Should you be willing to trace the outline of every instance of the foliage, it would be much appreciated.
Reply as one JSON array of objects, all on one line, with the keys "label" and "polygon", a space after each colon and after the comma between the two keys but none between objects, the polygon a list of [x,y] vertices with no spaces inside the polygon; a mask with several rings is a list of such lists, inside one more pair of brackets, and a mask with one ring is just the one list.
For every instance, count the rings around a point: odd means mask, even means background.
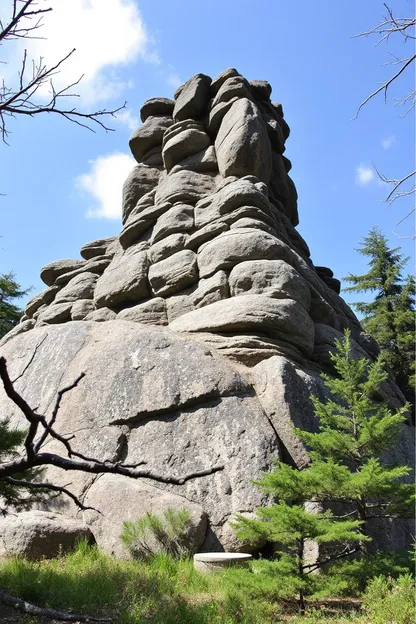
[{"label": "foliage", "polygon": [[403,278],[402,273],[407,260],[400,252],[400,247],[389,248],[387,238],[376,228],[372,228],[361,244],[359,253],[369,258],[369,271],[362,275],[350,275],[344,279],[353,285],[344,290],[359,293],[373,292],[375,296],[372,302],[358,302],[353,305],[362,316],[362,326],[378,341],[385,361],[394,373],[397,383],[409,402],[414,402],[415,382],[415,281],[412,275]]},{"label": "foliage", "polygon": [[414,624],[416,617],[416,612],[415,597],[416,593],[415,580],[410,574],[406,574],[395,580],[381,576],[374,578],[370,583],[364,595],[364,605],[371,617],[372,624],[385,624],[389,622],[396,624]]},{"label": "foliage", "polygon": [[10,273],[0,274],[0,339],[8,332],[17,325],[23,313],[20,309],[14,302],[17,299],[25,295],[28,291],[22,290],[20,285],[15,281],[15,277],[13,273],[9,272]]},{"label": "foliage", "polygon": [[[41,473],[40,469],[33,469],[14,473],[14,477],[7,480],[0,479],[0,515],[5,515],[12,506],[16,510],[29,509],[34,503],[43,501],[48,490],[42,488],[38,488],[31,490],[19,484],[23,483],[30,484],[38,480]],[[17,455],[17,449],[23,442],[26,436],[26,431],[10,428],[7,419],[0,421],[0,464],[7,459],[11,459]]]},{"label": "foliage", "polygon": [[145,515],[135,521],[124,521],[121,536],[121,541],[134,557],[140,559],[150,557],[161,551],[173,557],[180,557],[190,552],[189,543],[189,532],[192,527],[192,523],[188,509],[183,508],[178,510],[169,507],[160,517],[147,511]]},{"label": "foliage", "polygon": [[[270,566],[280,578],[285,576],[285,583],[280,583],[281,592],[286,585],[289,596],[298,593],[300,608],[304,611],[304,596],[317,591],[326,584],[325,575],[311,575],[317,570],[358,552],[365,553],[370,540],[368,523],[373,519],[400,516],[411,517],[413,511],[414,487],[402,481],[411,470],[405,466],[389,466],[382,461],[380,455],[395,444],[402,424],[406,419],[406,406],[393,412],[385,404],[374,400],[375,391],[386,377],[381,358],[372,363],[365,359],[355,359],[351,356],[350,335],[347,331],[344,340],[337,343],[337,352],[331,357],[338,377],[323,376],[324,383],[333,398],[324,403],[314,396],[312,400],[319,423],[317,432],[295,431],[296,435],[307,445],[311,462],[305,469],[299,470],[277,460],[271,473],[262,473],[262,478],[255,482],[263,491],[273,494],[278,501],[268,507],[257,509],[258,520],[239,515],[234,526],[240,539],[256,544],[266,541],[276,544],[279,556]],[[308,540],[313,540],[327,552],[311,562],[307,555]],[[342,509],[337,516],[330,510],[334,505]],[[312,502],[316,510],[308,510]]]},{"label": "foliage", "polygon": [[[214,574],[201,574],[194,569],[192,559],[174,559],[162,553],[145,561],[122,561],[103,554],[94,546],[81,542],[73,553],[50,560],[32,561],[16,558],[0,561],[0,587],[6,586],[15,594],[33,603],[52,608],[63,608],[67,611],[88,613],[97,617],[120,616],[117,621],[121,624],[246,624],[264,624],[268,622],[300,621],[293,614],[293,603],[280,599],[276,587],[276,577],[258,572],[259,562],[253,562],[253,568],[229,568]],[[368,619],[359,613],[344,611],[342,605],[335,609],[329,604],[319,601],[309,603],[302,623],[323,621],[327,624],[368,624]],[[285,577],[279,577],[279,583],[285,581]]]}]

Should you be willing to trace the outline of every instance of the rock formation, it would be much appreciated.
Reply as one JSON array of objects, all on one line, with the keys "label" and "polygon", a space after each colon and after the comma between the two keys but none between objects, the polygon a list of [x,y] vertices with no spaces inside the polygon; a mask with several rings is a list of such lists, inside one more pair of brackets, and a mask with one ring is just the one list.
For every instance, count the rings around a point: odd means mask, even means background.
[{"label": "rock formation", "polygon": [[[376,342],[363,331],[355,315],[339,295],[340,283],[329,268],[313,266],[308,246],[296,230],[298,219],[296,188],[289,175],[292,163],[284,155],[289,130],[280,104],[271,100],[271,86],[263,80],[248,81],[233,68],[213,79],[198,73],[177,90],[173,100],[155,97],[142,105],[140,126],[130,139],[130,149],[137,162],[124,184],[122,198],[122,230],[118,237],[86,243],[81,250],[82,260],[58,260],[42,268],[41,277],[48,288],[28,302],[21,324],[5,337],[1,351],[6,357],[17,388],[30,404],[47,413],[57,391],[83,371],[87,374],[80,384],[63,399],[58,421],[59,432],[74,434],[73,447],[102,459],[147,462],[148,466],[174,475],[224,462],[224,471],[176,486],[166,486],[114,476],[73,475],[72,487],[85,503],[101,509],[103,516],[89,511],[84,518],[99,544],[108,550],[120,553],[119,534],[123,520],[136,518],[147,509],[157,512],[168,507],[188,507],[195,522],[194,546],[203,550],[238,547],[228,523],[235,512],[251,513],[265,498],[250,482],[277,457],[301,467],[307,459],[304,447],[292,434],[292,426],[315,427],[309,393],[325,393],[318,373],[331,370],[330,352],[346,327],[351,329],[356,355],[372,358],[379,352]],[[392,380],[380,392],[395,407],[405,401]],[[409,463],[411,437],[405,433],[397,455],[399,461]],[[21,416],[2,393],[0,407],[17,424]],[[76,516],[75,508],[66,503],[60,511],[68,518]],[[57,479],[56,471],[49,469],[49,479]],[[403,534],[392,537],[398,544]]]}]

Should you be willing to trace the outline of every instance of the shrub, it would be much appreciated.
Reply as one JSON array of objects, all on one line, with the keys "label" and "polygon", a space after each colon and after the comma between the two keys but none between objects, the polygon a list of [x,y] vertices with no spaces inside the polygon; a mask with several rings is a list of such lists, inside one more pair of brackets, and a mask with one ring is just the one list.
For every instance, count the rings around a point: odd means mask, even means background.
[{"label": "shrub", "polygon": [[409,574],[400,576],[396,581],[390,577],[378,576],[370,582],[364,596],[363,605],[371,617],[372,624],[414,624],[416,616],[415,601],[415,579]]},{"label": "shrub", "polygon": [[178,558],[190,552],[189,535],[192,524],[188,510],[169,508],[160,516],[148,512],[136,521],[124,521],[121,536],[121,540],[123,544],[130,552],[134,558],[145,559],[153,556],[159,552],[163,552],[173,557]]}]

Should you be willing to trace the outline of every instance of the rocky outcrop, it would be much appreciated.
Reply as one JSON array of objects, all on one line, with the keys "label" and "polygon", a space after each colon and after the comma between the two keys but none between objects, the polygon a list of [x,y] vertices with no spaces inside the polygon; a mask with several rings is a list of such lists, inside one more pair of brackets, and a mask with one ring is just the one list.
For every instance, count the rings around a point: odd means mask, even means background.
[{"label": "rocky outcrop", "polygon": [[[295,228],[298,223],[297,192],[289,174],[292,164],[283,154],[290,131],[281,105],[271,100],[271,86],[264,80],[247,81],[236,69],[228,69],[214,79],[199,73],[177,90],[173,100],[152,97],[141,108],[142,125],[132,134],[130,147],[136,162],[122,189],[122,231],[114,238],[96,240],[81,247],[82,259],[51,262],[40,273],[48,288],[27,303],[22,323],[4,338],[0,351],[7,359],[12,379],[28,403],[48,415],[56,392],[83,371],[86,376],[62,401],[57,425],[61,433],[74,435],[73,444],[82,454],[133,464],[143,462],[151,469],[175,476],[221,464],[224,470],[175,486],[128,481],[126,477],[70,475],[75,493],[87,504],[101,509],[102,515],[90,511],[84,517],[98,543],[110,552],[122,554],[118,537],[123,522],[149,510],[157,513],[168,507],[189,509],[194,528],[188,539],[193,548],[216,550],[239,548],[229,524],[235,513],[250,513],[266,499],[251,482],[278,457],[300,468],[307,462],[307,451],[293,435],[293,426],[312,430],[316,425],[310,401],[311,393],[326,396],[319,373],[331,373],[331,351],[345,328],[351,329],[355,354],[373,359],[378,347],[362,330],[356,317],[339,295],[340,283],[328,267],[314,266],[308,246]],[[392,381],[380,390],[393,407],[403,404],[403,396]],[[22,418],[0,389],[0,410],[18,426]],[[411,464],[408,431],[403,434],[396,461]],[[71,519],[77,514],[70,504],[59,510]],[[59,482],[60,476],[51,468],[47,477]]]}]

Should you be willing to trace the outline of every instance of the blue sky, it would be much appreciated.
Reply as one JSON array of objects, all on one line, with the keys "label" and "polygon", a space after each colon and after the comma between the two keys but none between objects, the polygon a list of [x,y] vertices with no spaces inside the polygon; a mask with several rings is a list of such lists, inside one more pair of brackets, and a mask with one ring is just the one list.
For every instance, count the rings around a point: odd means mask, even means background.
[{"label": "blue sky", "polygon": [[[394,246],[401,245],[406,255],[413,255],[413,240],[394,235],[409,236],[413,231],[412,218],[397,227],[396,222],[410,210],[415,199],[400,200],[391,206],[381,202],[389,190],[376,176],[372,163],[388,177],[400,177],[414,168],[415,123],[411,114],[401,119],[402,110],[394,104],[394,99],[406,96],[415,82],[410,71],[393,86],[386,105],[381,95],[364,107],[357,119],[353,120],[358,105],[393,69],[382,65],[396,56],[411,54],[400,38],[375,48],[376,38],[351,38],[359,32],[370,29],[382,19],[384,8],[380,0],[296,0],[209,0],[49,0],[55,11],[45,17],[43,34],[48,41],[30,42],[29,53],[53,63],[76,46],[77,50],[61,71],[61,85],[85,74],[79,89],[78,109],[91,110],[115,107],[127,100],[127,110],[111,124],[117,131],[91,133],[52,115],[10,120],[10,146],[1,145],[0,190],[1,229],[0,250],[0,272],[13,270],[23,287],[34,286],[31,295],[45,287],[39,279],[40,267],[55,259],[77,257],[84,242],[120,233],[121,184],[133,162],[129,159],[128,138],[138,122],[139,108],[146,99],[157,96],[172,97],[176,87],[198,71],[214,77],[227,67],[235,67],[248,79],[267,79],[273,87],[272,99],[282,103],[291,132],[285,151],[293,166],[291,174],[298,189],[300,224],[298,228],[310,246],[314,263],[331,267],[337,277],[366,271],[366,260],[354,250],[373,225],[379,226]],[[23,44],[18,43],[2,47],[2,71],[9,82],[16,74]],[[407,0],[392,0],[391,6],[399,16],[412,14],[412,3]],[[3,0],[3,16],[9,0]]]}]

